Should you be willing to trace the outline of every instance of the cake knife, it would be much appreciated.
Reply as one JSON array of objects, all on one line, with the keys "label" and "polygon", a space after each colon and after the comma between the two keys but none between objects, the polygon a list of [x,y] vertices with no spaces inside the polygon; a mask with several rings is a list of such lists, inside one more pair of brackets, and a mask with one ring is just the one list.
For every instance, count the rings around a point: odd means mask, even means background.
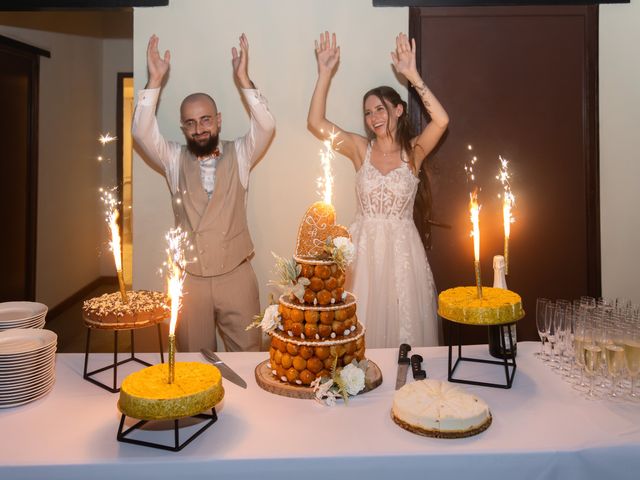
[{"label": "cake knife", "polygon": [[406,378],[408,369],[410,362],[408,355],[408,353],[411,349],[411,346],[405,343],[402,343],[399,348],[398,363],[397,372],[396,385],[395,389],[397,390],[403,386],[406,382]]},{"label": "cake knife", "polygon": [[422,356],[418,354],[412,355],[410,360],[411,364],[412,372],[414,380],[423,380],[427,378],[426,370],[422,369],[421,363],[423,360]]},{"label": "cake knife", "polygon": [[211,349],[202,348],[201,351],[202,355],[211,363],[219,369],[223,377],[233,383],[243,388],[247,389],[247,383],[235,372],[228,366],[223,362],[220,359]]}]

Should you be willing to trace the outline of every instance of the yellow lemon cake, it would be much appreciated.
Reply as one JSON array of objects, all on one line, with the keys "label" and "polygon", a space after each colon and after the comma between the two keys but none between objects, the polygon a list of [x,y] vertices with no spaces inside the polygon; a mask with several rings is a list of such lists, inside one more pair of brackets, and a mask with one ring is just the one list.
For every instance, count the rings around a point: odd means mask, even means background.
[{"label": "yellow lemon cake", "polygon": [[524,311],[522,307],[521,298],[518,294],[509,290],[489,287],[482,287],[483,297],[478,299],[476,286],[471,287],[456,287],[440,292],[438,306],[438,314],[445,319],[458,323],[478,325],[496,325],[512,323],[524,317]]},{"label": "yellow lemon cake", "polygon": [[487,404],[481,399],[466,392],[461,388],[439,380],[427,379],[406,384],[394,394],[392,414],[393,421],[403,428],[420,435],[444,438],[460,438],[474,435],[483,431],[491,424],[492,418]]},{"label": "yellow lemon cake", "polygon": [[121,388],[118,407],[124,415],[143,420],[162,420],[175,419],[191,416],[212,408],[223,399],[224,393],[221,374],[215,366],[196,362],[175,362],[175,380],[172,384],[168,384],[168,364],[160,364],[152,366],[131,374],[124,379]]}]

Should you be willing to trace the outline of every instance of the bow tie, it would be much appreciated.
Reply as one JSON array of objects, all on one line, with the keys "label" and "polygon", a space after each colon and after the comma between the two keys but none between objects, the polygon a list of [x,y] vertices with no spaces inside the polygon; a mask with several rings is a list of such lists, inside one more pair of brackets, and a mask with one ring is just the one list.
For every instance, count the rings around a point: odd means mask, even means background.
[{"label": "bow tie", "polygon": [[210,158],[217,158],[220,156],[220,152],[219,148],[216,148],[210,155],[204,156],[199,156],[196,158],[200,161],[206,160]]}]

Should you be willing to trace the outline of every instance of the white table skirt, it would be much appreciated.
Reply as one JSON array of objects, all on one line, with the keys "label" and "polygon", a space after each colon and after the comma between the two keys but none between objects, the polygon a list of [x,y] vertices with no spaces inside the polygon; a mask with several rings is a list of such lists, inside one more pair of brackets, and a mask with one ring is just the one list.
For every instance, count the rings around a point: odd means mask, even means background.
[{"label": "white table skirt", "polygon": [[[397,349],[368,349],[367,356],[381,367],[384,381],[380,388],[331,409],[311,400],[297,400],[268,393],[255,384],[254,367],[268,356],[264,353],[220,353],[221,358],[249,383],[246,391],[225,380],[225,400],[218,408],[218,421],[181,452],[174,453],[115,441],[120,415],[116,407],[118,394],[111,394],[82,379],[83,354],[58,354],[56,388],[45,398],[24,406],[0,410],[0,479],[132,479],[253,478],[268,479],[391,478],[468,478],[474,480],[504,478],[551,478],[568,479],[640,478],[640,404],[587,401],[532,355],[540,344],[526,342],[518,344],[518,367],[512,390],[462,386],[485,399],[493,412],[493,424],[481,435],[464,439],[448,440],[421,437],[400,429],[389,417],[395,382]],[[430,378],[446,379],[446,348],[416,348],[410,353],[421,353]],[[504,380],[504,371],[496,366],[465,364],[461,374],[487,380]],[[141,433],[153,442],[171,438],[165,430]],[[90,370],[111,361],[111,355],[92,355]],[[199,354],[177,354],[177,361],[204,361]],[[464,347],[473,356],[485,355],[487,346]],[[157,355],[144,355],[149,361],[158,362]]]}]

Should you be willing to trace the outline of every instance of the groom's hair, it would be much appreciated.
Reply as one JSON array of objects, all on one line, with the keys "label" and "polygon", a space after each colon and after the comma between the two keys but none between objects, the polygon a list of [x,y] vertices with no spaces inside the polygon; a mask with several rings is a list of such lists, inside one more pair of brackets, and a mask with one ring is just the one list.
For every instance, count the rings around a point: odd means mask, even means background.
[{"label": "groom's hair", "polygon": [[180,106],[180,112],[182,118],[182,113],[185,106],[189,103],[204,100],[210,102],[216,112],[217,112],[217,107],[216,103],[213,98],[209,95],[201,92],[196,92],[198,93],[193,93],[184,98]]}]

